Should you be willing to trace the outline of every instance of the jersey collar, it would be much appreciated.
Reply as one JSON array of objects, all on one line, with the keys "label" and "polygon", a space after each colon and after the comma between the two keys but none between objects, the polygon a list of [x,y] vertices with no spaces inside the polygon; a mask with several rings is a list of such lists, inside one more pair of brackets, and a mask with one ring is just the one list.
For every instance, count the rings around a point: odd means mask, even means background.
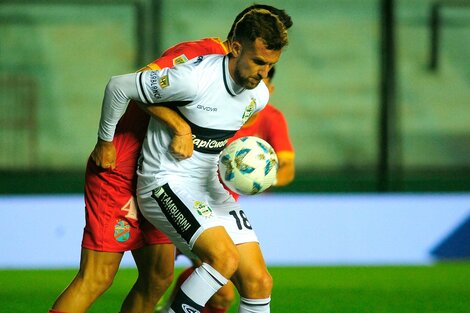
[{"label": "jersey collar", "polygon": [[229,72],[228,63],[229,57],[226,55],[223,60],[222,64],[223,68],[223,73],[224,85],[226,90],[231,96],[235,96],[239,94],[245,90],[245,88],[241,87],[234,82]]}]

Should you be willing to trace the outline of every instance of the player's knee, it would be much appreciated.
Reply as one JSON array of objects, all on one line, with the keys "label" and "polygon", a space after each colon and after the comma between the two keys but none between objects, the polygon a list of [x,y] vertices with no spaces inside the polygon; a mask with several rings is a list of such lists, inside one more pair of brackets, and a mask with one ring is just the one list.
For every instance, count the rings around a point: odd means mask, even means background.
[{"label": "player's knee", "polygon": [[272,277],[267,270],[265,271],[258,271],[251,273],[251,275],[244,280],[243,285],[243,292],[244,296],[249,298],[268,297],[270,296],[273,285],[273,281]]},{"label": "player's knee", "polygon": [[215,269],[221,274],[227,278],[231,277],[234,274],[238,267],[240,259],[239,253],[235,246],[228,246],[220,248],[215,251],[210,255],[208,257],[205,261]]},{"label": "player's knee", "polygon": [[269,294],[271,294],[271,291],[273,287],[273,279],[269,272],[267,271],[265,271],[258,279],[258,285],[260,289],[261,290],[265,291],[269,291]]},{"label": "player's knee", "polygon": [[115,274],[115,270],[110,270],[105,267],[104,266],[101,270],[92,272],[88,271],[82,272],[78,274],[81,276],[84,287],[89,293],[100,294],[107,290],[112,284],[114,280]]},{"label": "player's knee", "polygon": [[173,271],[169,269],[156,269],[147,274],[141,275],[142,276],[146,277],[148,281],[148,286],[151,288],[163,289],[167,289],[171,284],[173,280],[174,276],[173,275]]}]

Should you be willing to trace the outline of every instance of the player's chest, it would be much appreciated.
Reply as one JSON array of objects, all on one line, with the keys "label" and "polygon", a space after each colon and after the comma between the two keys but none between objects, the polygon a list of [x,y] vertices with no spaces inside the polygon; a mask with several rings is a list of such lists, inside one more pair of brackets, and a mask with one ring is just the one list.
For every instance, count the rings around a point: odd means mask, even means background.
[{"label": "player's chest", "polygon": [[260,100],[255,95],[251,94],[242,95],[235,97],[230,96],[223,90],[225,92],[215,92],[202,97],[199,97],[184,107],[180,108],[181,113],[189,120],[193,123],[202,127],[218,129],[237,129],[241,127],[252,114],[256,111],[259,106]]}]

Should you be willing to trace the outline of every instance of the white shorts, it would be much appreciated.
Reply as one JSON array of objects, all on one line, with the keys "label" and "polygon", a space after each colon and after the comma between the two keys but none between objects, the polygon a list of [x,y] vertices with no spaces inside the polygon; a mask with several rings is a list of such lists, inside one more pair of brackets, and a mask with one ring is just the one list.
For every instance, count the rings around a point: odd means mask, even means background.
[{"label": "white shorts", "polygon": [[256,234],[243,211],[239,205],[220,184],[213,184],[212,188],[208,189],[194,184],[177,182],[170,182],[156,188],[151,191],[138,195],[138,201],[139,207],[145,217],[158,229],[164,232],[181,252],[191,258],[196,257],[191,251],[197,238],[204,230],[218,226],[223,226],[235,244],[250,242],[259,242]]}]

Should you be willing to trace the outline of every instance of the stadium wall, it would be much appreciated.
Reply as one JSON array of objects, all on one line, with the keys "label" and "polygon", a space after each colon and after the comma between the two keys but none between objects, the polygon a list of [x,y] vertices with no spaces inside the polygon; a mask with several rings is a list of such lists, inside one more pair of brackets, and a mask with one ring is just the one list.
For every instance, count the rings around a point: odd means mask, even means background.
[{"label": "stadium wall", "polygon": [[[35,183],[50,194],[65,187],[59,180],[51,181],[55,174],[76,171],[78,179],[82,179],[86,160],[95,143],[103,90],[110,76],[134,71],[156,58],[164,49],[179,42],[210,36],[225,38],[236,13],[254,2],[250,0],[231,1],[227,0],[95,0],[0,0],[0,171],[0,193],[10,193],[11,179],[26,173],[32,175],[13,191],[27,193]],[[292,15],[294,25],[290,32],[290,42],[278,65],[272,104],[285,112],[296,154],[298,177],[310,183],[291,186],[293,191],[376,191],[379,148],[380,22],[379,0],[298,0],[294,1],[270,0],[270,4],[286,9]],[[428,69],[430,7],[434,0],[395,0],[397,42],[396,47],[396,124],[397,138],[392,143],[390,191],[470,191],[470,126],[468,119],[470,41],[462,39],[470,37],[469,8],[446,7],[442,14],[439,68],[433,71]],[[36,177],[38,170],[50,177],[46,182]],[[153,5],[159,4],[155,12],[148,8]],[[153,17],[158,23],[148,25]],[[82,192],[78,187],[68,192]]]},{"label": "stadium wall", "polygon": [[[305,194],[266,194],[258,196],[241,198],[240,202],[257,232],[267,261],[269,265],[378,265],[429,264],[441,260],[470,258],[470,194],[434,194],[422,195],[414,194],[386,195],[364,194],[347,195]],[[82,232],[85,223],[82,195],[45,196],[0,196],[0,210],[3,220],[3,233],[9,236],[1,242],[0,268],[57,268],[78,267]],[[133,266],[131,256],[127,253],[123,261],[123,266]],[[186,260],[179,260],[178,265],[188,264]]]}]

